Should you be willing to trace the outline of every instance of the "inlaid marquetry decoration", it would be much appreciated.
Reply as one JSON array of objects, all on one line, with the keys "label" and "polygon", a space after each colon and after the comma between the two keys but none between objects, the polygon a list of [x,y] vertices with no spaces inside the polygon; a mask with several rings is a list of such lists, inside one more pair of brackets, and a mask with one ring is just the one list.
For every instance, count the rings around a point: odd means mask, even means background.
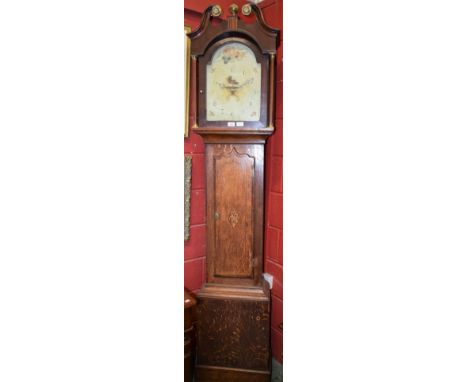
[{"label": "inlaid marquetry decoration", "polygon": [[232,227],[234,228],[237,224],[239,220],[239,216],[236,210],[231,210],[228,220]]},{"label": "inlaid marquetry decoration", "polygon": [[185,155],[184,162],[184,239],[185,241],[189,240],[190,236],[190,209],[191,187],[192,160],[192,155]]}]

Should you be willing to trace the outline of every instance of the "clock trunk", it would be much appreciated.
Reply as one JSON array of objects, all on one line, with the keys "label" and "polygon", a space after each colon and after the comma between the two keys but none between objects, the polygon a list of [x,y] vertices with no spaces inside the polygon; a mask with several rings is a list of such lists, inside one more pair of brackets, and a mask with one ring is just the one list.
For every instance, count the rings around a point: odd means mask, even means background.
[{"label": "clock trunk", "polygon": [[262,253],[263,239],[263,182],[264,146],[259,144],[206,143],[207,201],[207,282],[229,285],[239,285],[252,286],[259,285],[263,264]]}]

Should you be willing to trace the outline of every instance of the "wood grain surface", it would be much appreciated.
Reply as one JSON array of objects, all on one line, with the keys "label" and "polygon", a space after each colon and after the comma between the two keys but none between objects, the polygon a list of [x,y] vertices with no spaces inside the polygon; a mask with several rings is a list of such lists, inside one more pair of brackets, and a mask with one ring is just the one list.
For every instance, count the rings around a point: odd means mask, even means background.
[{"label": "wood grain surface", "polygon": [[266,372],[270,370],[270,346],[269,341],[270,319],[270,305],[268,301],[248,301],[229,299],[206,298],[208,299],[201,299],[197,308],[199,320],[197,327],[197,343],[198,347],[197,360],[199,365],[208,366],[215,366],[255,370]]}]

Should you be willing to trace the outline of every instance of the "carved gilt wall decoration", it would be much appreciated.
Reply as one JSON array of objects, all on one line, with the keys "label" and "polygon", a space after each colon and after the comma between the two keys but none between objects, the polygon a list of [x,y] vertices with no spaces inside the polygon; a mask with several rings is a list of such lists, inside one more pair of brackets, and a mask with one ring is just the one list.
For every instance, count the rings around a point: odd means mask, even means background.
[{"label": "carved gilt wall decoration", "polygon": [[191,27],[187,26],[184,26],[184,31],[185,35],[184,39],[185,43],[185,118],[184,137],[187,138],[189,134],[189,115],[190,93],[190,40],[187,35],[187,34],[191,32]]},{"label": "carved gilt wall decoration", "polygon": [[192,161],[192,155],[185,155],[184,160],[184,240],[187,241],[190,237],[190,203],[191,183]]}]

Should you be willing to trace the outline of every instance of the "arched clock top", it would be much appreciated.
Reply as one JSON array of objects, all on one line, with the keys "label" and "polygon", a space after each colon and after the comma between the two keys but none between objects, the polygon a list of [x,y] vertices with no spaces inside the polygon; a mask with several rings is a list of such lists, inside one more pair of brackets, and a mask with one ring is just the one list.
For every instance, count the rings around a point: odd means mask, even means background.
[{"label": "arched clock top", "polygon": [[279,41],[279,30],[272,28],[266,24],[261,11],[259,7],[254,4],[248,4],[255,15],[256,21],[252,23],[246,23],[237,17],[237,11],[235,12],[224,21],[214,23],[213,18],[219,17],[220,7],[216,5],[210,6],[205,10],[199,27],[188,35],[191,40],[191,55],[195,57],[204,55],[207,49],[215,43],[228,37],[236,37],[249,40],[258,46],[263,54],[275,54]]},{"label": "arched clock top", "polygon": [[207,65],[211,64],[213,59],[217,52],[219,52],[224,46],[235,43],[240,44],[246,47],[250,51],[251,51],[254,56],[257,63],[262,63],[262,54],[261,50],[259,50],[258,46],[250,41],[240,37],[228,37],[217,41],[211,45],[207,50],[205,54],[207,58]]},{"label": "arched clock top", "polygon": [[[204,12],[200,26],[193,32],[188,35],[191,40],[192,69],[194,73],[192,84],[195,88],[195,106],[193,131],[208,139],[208,135],[217,134],[242,135],[244,139],[259,139],[260,135],[266,137],[274,133],[275,65],[276,52],[279,41],[279,31],[265,24],[260,8],[253,4],[246,4],[241,8],[244,16],[253,18],[252,22],[245,22],[238,17],[240,10],[235,3],[229,7],[230,14],[225,21],[220,18],[222,11],[218,5],[209,6]],[[224,52],[222,59],[217,54],[220,50]]]}]

